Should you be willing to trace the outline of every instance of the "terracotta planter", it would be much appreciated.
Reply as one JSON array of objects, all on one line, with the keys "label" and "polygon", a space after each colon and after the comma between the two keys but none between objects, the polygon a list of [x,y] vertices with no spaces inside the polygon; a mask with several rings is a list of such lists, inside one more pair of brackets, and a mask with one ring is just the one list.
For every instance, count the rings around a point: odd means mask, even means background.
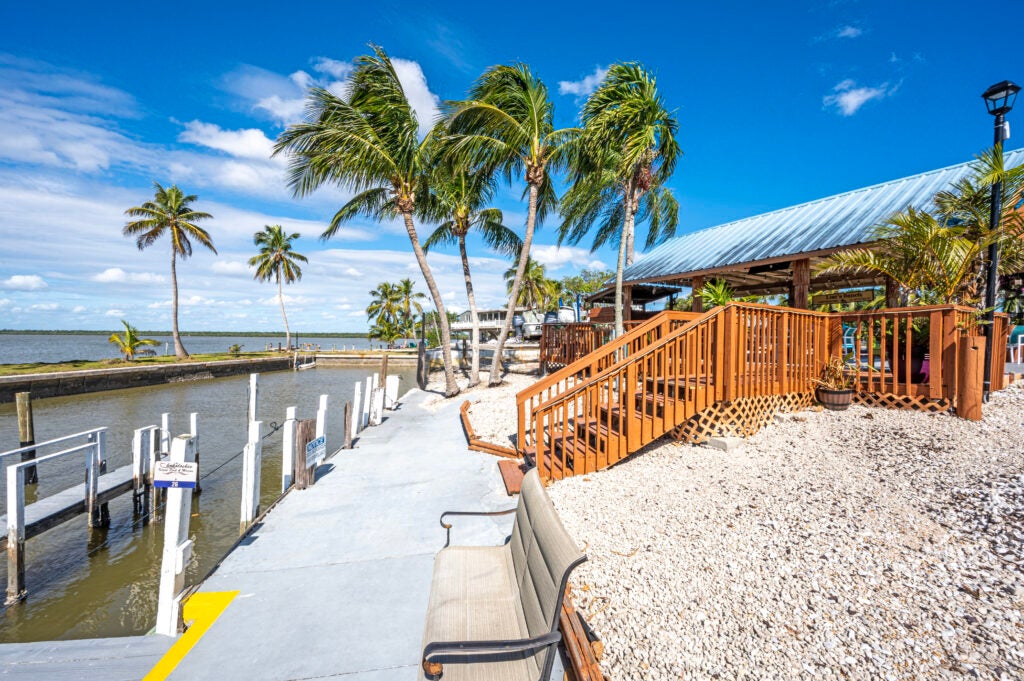
[{"label": "terracotta planter", "polygon": [[831,390],[818,387],[816,393],[817,400],[821,403],[824,408],[834,411],[842,411],[848,409],[852,401],[854,393],[853,389],[841,390]]}]

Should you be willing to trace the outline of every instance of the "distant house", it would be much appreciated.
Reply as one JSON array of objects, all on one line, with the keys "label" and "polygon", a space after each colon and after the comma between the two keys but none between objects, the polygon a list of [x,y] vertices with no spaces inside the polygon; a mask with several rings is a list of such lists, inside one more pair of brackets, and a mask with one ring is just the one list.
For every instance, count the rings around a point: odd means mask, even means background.
[{"label": "distant house", "polygon": [[[506,309],[500,309],[478,310],[479,326],[482,340],[491,337],[497,337],[505,321]],[[472,328],[471,314],[468,309],[458,316],[458,320],[451,325],[451,331],[456,332],[469,332]],[[535,312],[531,315],[525,307],[519,307],[516,311],[522,313],[531,321],[531,316],[537,316]]]}]

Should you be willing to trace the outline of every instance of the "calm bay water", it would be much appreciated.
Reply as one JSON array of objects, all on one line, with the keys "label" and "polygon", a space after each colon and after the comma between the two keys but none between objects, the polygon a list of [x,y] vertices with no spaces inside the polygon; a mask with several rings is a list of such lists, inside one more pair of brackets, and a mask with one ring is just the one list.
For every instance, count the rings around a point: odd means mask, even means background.
[{"label": "calm bay water", "polygon": [[[0,364],[13,363],[58,362],[76,360],[98,360],[119,358],[120,354],[108,340],[109,335],[79,334],[0,334]],[[270,343],[275,349],[279,343],[284,344],[284,337],[246,336],[219,336],[183,335],[182,341],[189,353],[196,354],[226,352],[233,343],[243,345],[243,351],[257,351],[266,349]],[[324,350],[349,348],[370,349],[372,344],[365,338],[332,337],[298,338],[293,335],[292,342],[308,342],[319,346]],[[161,355],[174,353],[173,339],[168,335],[144,335],[161,343],[151,348]],[[379,343],[373,343],[372,347],[379,347]]]},{"label": "calm bay water", "polygon": [[[130,493],[110,502],[111,528],[88,533],[84,514],[27,542],[26,574],[29,597],[25,602],[0,612],[0,642],[85,638],[142,634],[154,627],[163,530],[162,521],[145,526],[133,519]],[[199,412],[201,467],[202,493],[194,496],[190,532],[195,540],[194,558],[187,572],[187,583],[193,583],[208,572],[223,556],[237,538],[241,491],[241,451],[246,438],[247,375],[34,401],[36,441],[41,441],[107,425],[108,471],[131,463],[132,430],[160,422],[160,413],[170,412],[172,434],[187,432],[189,412]],[[321,368],[300,372],[273,372],[260,375],[258,415],[268,433],[271,422],[283,423],[286,407],[297,406],[299,418],[314,418],[320,394],[331,396],[326,430],[329,453],[337,450],[343,439],[343,402],[352,399],[355,382],[364,380],[371,368]],[[82,481],[85,459],[73,455],[39,465],[38,496],[46,496]],[[281,437],[280,430],[263,441],[261,508],[265,508],[281,491]],[[15,405],[0,404],[0,452],[18,447]],[[415,385],[414,369],[398,370],[401,394]],[[6,583],[6,560],[0,562],[0,580]]]}]

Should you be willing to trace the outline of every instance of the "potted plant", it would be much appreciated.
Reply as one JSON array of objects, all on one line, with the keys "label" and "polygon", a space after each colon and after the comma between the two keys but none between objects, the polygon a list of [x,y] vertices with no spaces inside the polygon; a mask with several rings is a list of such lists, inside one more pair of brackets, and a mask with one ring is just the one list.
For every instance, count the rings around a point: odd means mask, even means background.
[{"label": "potted plant", "polygon": [[816,398],[826,409],[837,411],[846,410],[852,402],[854,391],[854,378],[847,373],[842,359],[832,355],[824,368],[820,379],[812,379],[816,387]]}]

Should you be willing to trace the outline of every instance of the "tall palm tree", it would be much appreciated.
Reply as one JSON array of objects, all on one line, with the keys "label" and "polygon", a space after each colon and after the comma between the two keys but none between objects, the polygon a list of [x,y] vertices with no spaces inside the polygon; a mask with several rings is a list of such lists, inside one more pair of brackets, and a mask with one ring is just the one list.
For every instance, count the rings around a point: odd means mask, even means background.
[{"label": "tall palm tree", "polygon": [[446,109],[448,121],[448,153],[457,165],[467,168],[501,172],[510,183],[514,174],[522,173],[527,184],[528,210],[521,251],[504,323],[498,337],[488,383],[493,386],[501,384],[501,355],[511,327],[517,299],[536,227],[557,201],[550,176],[551,171],[562,168],[564,152],[577,129],[554,129],[554,108],[545,85],[525,64],[491,66],[474,84],[466,101],[448,103]]},{"label": "tall palm tree", "polygon": [[150,246],[166,233],[171,243],[172,319],[172,330],[176,355],[180,360],[189,356],[181,341],[178,324],[178,289],[176,271],[177,258],[186,259],[192,255],[192,240],[212,251],[217,252],[208,233],[195,223],[212,218],[210,214],[193,210],[191,204],[197,200],[197,195],[186,195],[175,184],[166,189],[154,181],[155,199],[125,210],[125,215],[138,219],[127,224],[123,229],[123,235],[135,237],[137,246],[141,251]]},{"label": "tall palm tree", "polygon": [[356,193],[334,216],[322,239],[330,239],[343,224],[359,215],[383,222],[400,216],[403,221],[416,258],[440,318],[447,397],[459,393],[453,369],[450,331],[442,298],[420,243],[413,219],[417,197],[426,191],[428,179],[427,151],[430,135],[420,139],[418,123],[390,59],[381,47],[372,46],[373,53],[359,57],[342,98],[322,88],[310,88],[307,98],[307,121],[289,127],[277,139],[274,154],[287,153],[289,157],[289,183],[297,197],[307,195],[324,185],[333,184]]},{"label": "tall palm tree", "polygon": [[159,342],[153,339],[144,339],[139,337],[138,329],[129,324],[126,320],[121,320],[125,330],[121,336],[116,333],[111,334],[108,341],[116,346],[120,352],[124,355],[126,360],[131,361],[139,351],[140,346],[158,346]]},{"label": "tall palm tree", "polygon": [[[403,278],[395,287],[395,294],[400,302],[401,310],[401,332],[407,337],[414,336],[415,316],[422,314],[423,308],[419,301],[427,298],[422,292],[414,291],[415,284],[411,278]],[[423,246],[425,253],[428,249],[425,242]]]},{"label": "tall palm tree", "polygon": [[672,193],[665,185],[682,153],[675,138],[678,123],[673,113],[667,109],[657,89],[655,78],[639,63],[618,63],[611,66],[603,81],[585,103],[581,115],[584,131],[572,145],[570,154],[574,186],[564,197],[561,207],[564,220],[559,239],[578,243],[595,222],[599,222],[594,249],[608,242],[618,242],[615,299],[615,334],[623,333],[623,270],[633,259],[633,244],[636,221],[649,222],[647,245],[651,246],[674,235],[677,223],[678,205]]},{"label": "tall palm tree", "polygon": [[485,207],[494,195],[494,180],[484,172],[471,173],[442,164],[436,169],[431,186],[431,201],[425,205],[426,218],[440,223],[424,243],[425,251],[441,245],[458,244],[471,318],[471,362],[469,386],[479,384],[480,358],[480,336],[479,321],[466,245],[466,236],[472,229],[478,233],[489,248],[505,256],[517,257],[523,243],[515,232],[502,224],[503,216],[499,209]]},{"label": "tall palm tree", "polygon": [[286,332],[286,347],[290,349],[290,332],[283,297],[283,284],[290,284],[301,279],[302,273],[298,262],[307,263],[307,257],[292,250],[292,242],[300,237],[299,233],[286,234],[280,225],[266,225],[263,230],[254,234],[254,244],[259,247],[259,254],[249,259],[248,264],[257,269],[253,277],[259,281],[268,281],[273,278],[278,286],[278,296]]},{"label": "tall palm tree", "polygon": [[[558,282],[547,278],[544,266],[529,257],[522,280],[522,284],[518,296],[515,301],[515,305],[525,307],[530,309],[539,308],[543,310],[549,308],[553,302],[557,302],[559,287]],[[504,273],[507,289],[510,295],[514,284],[517,268],[512,266]]]}]

